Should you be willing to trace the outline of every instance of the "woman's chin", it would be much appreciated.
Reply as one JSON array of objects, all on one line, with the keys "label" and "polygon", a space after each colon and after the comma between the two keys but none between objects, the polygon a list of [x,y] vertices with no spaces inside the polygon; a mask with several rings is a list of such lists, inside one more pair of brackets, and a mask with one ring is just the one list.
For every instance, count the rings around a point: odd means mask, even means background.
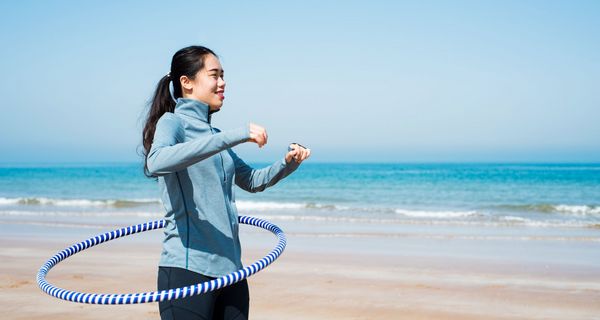
[{"label": "woman's chin", "polygon": [[219,111],[221,108],[223,104],[222,102],[215,104],[211,104],[210,107],[211,110],[215,111]]}]

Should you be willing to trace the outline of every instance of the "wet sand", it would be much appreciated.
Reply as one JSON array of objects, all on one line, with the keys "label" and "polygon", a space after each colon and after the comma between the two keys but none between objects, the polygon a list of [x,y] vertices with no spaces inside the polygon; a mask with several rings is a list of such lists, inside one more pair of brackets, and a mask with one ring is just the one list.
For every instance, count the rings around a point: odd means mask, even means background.
[{"label": "wet sand", "polygon": [[[595,257],[600,250],[600,238],[595,232],[583,239],[545,236],[523,240],[519,237],[474,238],[452,231],[433,230],[426,236],[420,229],[428,226],[396,228],[392,226],[366,226],[361,233],[351,227],[324,227],[319,229],[309,225],[293,226],[294,222],[283,222],[284,230],[289,230],[287,251],[273,264],[249,279],[251,295],[250,319],[600,319],[600,268]],[[0,221],[0,269],[0,303],[3,319],[159,319],[157,303],[139,305],[99,306],[71,303],[48,296],[37,287],[35,276],[39,267],[57,251],[88,237],[111,229],[104,225],[97,228],[63,224],[59,226],[34,225],[30,222]],[[59,287],[89,292],[118,293],[153,291],[156,287],[156,268],[160,251],[161,230],[116,240],[87,250],[64,261],[50,271],[48,281]],[[260,231],[243,227],[244,263],[250,263],[268,252],[275,243],[275,238]],[[525,230],[509,230],[508,234],[517,234]]]}]

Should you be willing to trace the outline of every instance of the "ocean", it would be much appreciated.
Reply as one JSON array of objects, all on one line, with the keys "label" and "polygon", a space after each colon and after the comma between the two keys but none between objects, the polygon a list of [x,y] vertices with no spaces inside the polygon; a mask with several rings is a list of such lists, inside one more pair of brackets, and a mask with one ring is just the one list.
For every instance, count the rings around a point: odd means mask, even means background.
[{"label": "ocean", "polygon": [[[600,164],[476,164],[470,163],[422,164],[391,163],[387,164],[365,163],[312,163],[308,161],[293,174],[265,192],[252,194],[236,188],[237,207],[240,214],[257,216],[275,220],[319,222],[342,222],[350,224],[449,225],[489,227],[508,226],[521,226],[531,228],[600,228]],[[0,218],[7,220],[23,220],[86,218],[126,217],[142,221],[152,218],[160,218],[163,214],[156,181],[145,177],[140,163],[123,164],[9,165],[0,166]],[[259,163],[252,166],[258,168],[268,165]]]}]

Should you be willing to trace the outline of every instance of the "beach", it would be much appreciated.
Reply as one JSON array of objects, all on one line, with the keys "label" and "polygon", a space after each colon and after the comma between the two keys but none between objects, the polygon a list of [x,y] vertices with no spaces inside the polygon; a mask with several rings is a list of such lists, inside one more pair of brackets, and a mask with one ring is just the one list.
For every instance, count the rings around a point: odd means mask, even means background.
[{"label": "beach", "polygon": [[[236,188],[237,207],[240,214],[263,218],[281,227],[287,235],[287,246],[281,257],[268,267],[250,278],[250,319],[600,319],[600,165],[537,164],[308,164],[276,186],[262,193],[250,194]],[[58,251],[96,235],[122,227],[162,219],[164,209],[157,196],[156,182],[141,175],[137,164],[64,166],[0,167],[0,303],[3,319],[159,319],[157,303],[112,306],[80,304],[52,298],[37,287],[36,277],[39,268]],[[160,229],[121,238],[93,247],[68,258],[50,270],[46,280],[57,287],[91,293],[133,293],[154,291],[163,234]],[[244,264],[248,265],[266,255],[277,243],[275,235],[259,228],[241,225],[240,232]]]},{"label": "beach", "polygon": [[[251,298],[251,319],[597,319],[600,313],[600,267],[597,256],[600,245],[600,237],[596,231],[585,237],[569,235],[569,231],[527,234],[527,230],[500,230],[494,235],[484,235],[448,227],[369,225],[361,232],[337,223],[310,223],[294,221],[280,221],[280,226],[287,230],[288,244],[282,256],[270,266],[249,279]],[[103,319],[107,318],[138,319],[159,319],[157,303],[135,305],[103,306],[80,304],[59,300],[42,292],[35,283],[35,276],[39,267],[56,252],[74,243],[111,229],[109,224],[98,226],[63,223],[50,226],[30,221],[4,221],[0,225],[2,272],[0,299],[5,319]],[[156,271],[160,250],[161,230],[156,230],[107,242],[72,256],[52,269],[47,278],[50,283],[66,289],[100,293],[130,293],[156,290]],[[244,262],[248,264],[266,254],[276,243],[276,238],[267,231],[244,225],[240,231],[244,249]],[[418,231],[424,227],[431,230],[425,233]]]}]

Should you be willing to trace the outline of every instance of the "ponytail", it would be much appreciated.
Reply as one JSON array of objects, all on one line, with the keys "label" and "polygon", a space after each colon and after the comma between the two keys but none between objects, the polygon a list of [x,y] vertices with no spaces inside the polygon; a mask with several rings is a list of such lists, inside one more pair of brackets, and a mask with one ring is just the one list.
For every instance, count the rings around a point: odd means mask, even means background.
[{"label": "ponytail", "polygon": [[[144,174],[148,177],[153,177],[149,172],[147,166],[147,157],[153,142],[157,122],[165,113],[169,112],[173,113],[175,109],[176,103],[174,99],[182,97],[182,89],[179,80],[180,76],[186,76],[190,79],[194,79],[197,72],[204,67],[204,59],[206,55],[211,54],[217,56],[212,50],[202,46],[189,46],[176,52],[172,59],[170,73],[166,75],[159,81],[151,103],[145,125],[142,134],[143,151],[144,161]],[[171,94],[169,86],[172,80],[173,86],[173,97]]]},{"label": "ponytail", "polygon": [[144,166],[144,172],[146,176],[151,177],[147,167],[147,157],[152,145],[157,122],[166,112],[174,112],[175,106],[176,104],[171,95],[169,87],[171,80],[170,75],[166,74],[159,82],[155,91],[150,107],[145,126],[144,127],[143,132]]}]

